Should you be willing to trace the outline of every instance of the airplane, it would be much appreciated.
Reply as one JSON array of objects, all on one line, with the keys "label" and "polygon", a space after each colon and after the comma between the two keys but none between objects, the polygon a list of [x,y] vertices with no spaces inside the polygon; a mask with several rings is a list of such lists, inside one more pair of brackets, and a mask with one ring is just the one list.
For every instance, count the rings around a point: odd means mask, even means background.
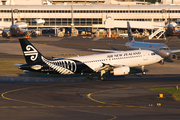
[{"label": "airplane", "polygon": [[[161,43],[157,43],[141,42],[136,42],[132,34],[131,28],[129,22],[127,22],[128,36],[129,40],[130,41],[125,44],[115,44],[109,43],[109,45],[114,45],[127,46],[129,49],[134,50],[139,50],[137,49],[146,50],[151,50],[155,52],[155,53],[159,55],[163,58],[167,59],[171,61],[177,60],[177,55],[174,53],[179,52],[180,52],[180,49],[176,50],[170,50],[170,48],[166,45]],[[112,50],[96,49],[88,48],[88,50],[94,51],[109,52],[115,52],[118,50]],[[162,64],[164,64],[164,59],[163,59],[159,62]]]},{"label": "airplane", "polygon": [[[11,10],[11,18],[12,22],[10,27],[9,30],[3,30],[2,36],[8,38],[12,37],[13,36],[28,36],[37,31],[38,30],[44,30],[42,29],[32,29],[28,30],[28,25],[24,22],[18,21],[14,21],[13,14],[13,10]],[[40,19],[35,19],[35,22],[37,22],[37,24],[42,24],[42,26],[45,22],[44,20]],[[7,26],[6,27],[7,29]]]},{"label": "airplane", "polygon": [[107,72],[111,75],[124,75],[129,74],[130,70],[130,67],[134,67],[141,66],[142,72],[142,74],[145,74],[144,66],[146,65],[153,64],[158,62],[162,59],[161,56],[160,56],[149,50],[136,50],[122,51],[110,53],[91,55],[72,57],[66,58],[62,58],[48,59],[43,56],[27,39],[24,38],[19,40],[26,62],[26,64],[19,65],[19,68],[26,71],[33,71],[47,73],[47,74],[52,73],[66,75],[79,73],[81,74],[86,73],[90,73],[88,76],[89,79],[92,79],[93,77],[91,73],[100,73],[100,80],[104,80],[103,74]]},{"label": "airplane", "polygon": [[[170,22],[170,20],[169,20],[169,24],[166,23],[168,25],[164,27],[166,28],[166,36],[174,36],[177,35],[180,32],[180,30],[176,30],[177,27],[180,27],[180,26],[177,26],[177,24],[175,22]],[[169,18],[170,19],[170,18]]]},{"label": "airplane", "polygon": [[177,23],[173,21],[171,21],[170,14],[169,12],[169,17],[167,21],[165,21],[166,26],[163,27],[166,28],[166,36],[173,36],[177,35],[180,31],[180,30],[175,29],[179,27],[180,27],[180,26],[177,26],[178,20]]},{"label": "airplane", "polygon": [[176,29],[179,27],[180,27],[180,26],[177,25],[178,21],[177,22],[177,23],[173,21],[171,21],[170,14],[169,12],[169,17],[167,21],[165,21],[165,26],[158,26],[161,27],[165,28],[165,36],[168,37],[173,36],[171,37],[176,36],[180,33],[180,30]]}]

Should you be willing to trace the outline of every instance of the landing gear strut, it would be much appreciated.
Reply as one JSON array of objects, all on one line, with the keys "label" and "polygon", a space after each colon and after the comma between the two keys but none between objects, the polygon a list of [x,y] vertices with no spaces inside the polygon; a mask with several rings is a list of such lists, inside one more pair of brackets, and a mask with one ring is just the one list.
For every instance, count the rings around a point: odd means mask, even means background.
[{"label": "landing gear strut", "polygon": [[144,69],[144,66],[141,67],[142,73],[142,75],[145,75],[146,73]]},{"label": "landing gear strut", "polygon": [[161,65],[164,65],[164,60],[163,58],[160,62]]},{"label": "landing gear strut", "polygon": [[99,78],[102,82],[105,78],[103,76],[104,73],[106,73],[105,70],[101,70],[101,76]]}]

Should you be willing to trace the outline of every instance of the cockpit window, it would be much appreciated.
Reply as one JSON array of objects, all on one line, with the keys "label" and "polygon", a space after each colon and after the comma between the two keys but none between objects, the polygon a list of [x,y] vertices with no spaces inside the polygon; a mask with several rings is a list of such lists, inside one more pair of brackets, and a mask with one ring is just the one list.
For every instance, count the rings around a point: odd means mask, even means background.
[{"label": "cockpit window", "polygon": [[160,50],[169,50],[169,48],[160,48]]},{"label": "cockpit window", "polygon": [[155,53],[151,53],[151,55],[155,55]]}]

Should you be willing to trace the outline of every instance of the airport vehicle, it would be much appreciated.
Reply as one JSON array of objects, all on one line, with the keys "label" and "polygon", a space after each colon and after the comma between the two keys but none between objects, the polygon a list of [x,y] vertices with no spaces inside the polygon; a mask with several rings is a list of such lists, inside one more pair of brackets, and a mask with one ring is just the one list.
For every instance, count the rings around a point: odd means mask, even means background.
[{"label": "airport vehicle", "polygon": [[[171,61],[177,60],[177,55],[174,53],[179,52],[180,52],[180,49],[176,50],[170,50],[168,46],[164,44],[160,43],[156,43],[142,42],[137,42],[135,41],[133,36],[132,33],[131,28],[129,22],[127,22],[128,36],[129,40],[130,41],[125,44],[115,44],[109,43],[109,45],[115,45],[126,46],[130,49],[137,50],[139,49],[144,50],[151,50],[155,52],[155,53],[160,55],[162,58],[166,58]],[[90,48],[89,50],[95,51],[110,52],[116,52],[116,50],[110,50],[98,49],[94,49]],[[162,59],[163,60],[159,63],[164,64],[164,60]]]},{"label": "airport vehicle", "polygon": [[19,39],[25,59],[27,63],[28,64],[25,64],[19,65],[19,68],[23,70],[33,71],[49,73],[53,73],[66,75],[78,73],[84,74],[82,73],[90,73],[88,77],[90,80],[94,77],[90,74],[94,72],[99,72],[101,73],[100,80],[104,80],[103,74],[107,72],[112,75],[124,75],[129,74],[130,70],[130,67],[134,67],[141,66],[142,70],[142,74],[145,74],[144,65],[147,65],[159,62],[162,58],[160,56],[149,50],[138,50],[120,51],[111,53],[101,54],[91,55],[81,56],[66,58],[58,58],[49,60],[42,55],[27,39]]}]

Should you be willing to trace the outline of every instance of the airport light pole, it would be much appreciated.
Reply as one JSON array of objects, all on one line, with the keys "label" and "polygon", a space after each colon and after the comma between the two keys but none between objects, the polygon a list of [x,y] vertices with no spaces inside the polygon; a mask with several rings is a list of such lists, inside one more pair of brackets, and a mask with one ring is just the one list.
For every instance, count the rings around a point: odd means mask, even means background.
[{"label": "airport light pole", "polygon": [[72,18],[71,23],[71,34],[73,37],[74,33],[74,25],[73,12],[73,0],[72,0],[71,11],[71,20]]}]

